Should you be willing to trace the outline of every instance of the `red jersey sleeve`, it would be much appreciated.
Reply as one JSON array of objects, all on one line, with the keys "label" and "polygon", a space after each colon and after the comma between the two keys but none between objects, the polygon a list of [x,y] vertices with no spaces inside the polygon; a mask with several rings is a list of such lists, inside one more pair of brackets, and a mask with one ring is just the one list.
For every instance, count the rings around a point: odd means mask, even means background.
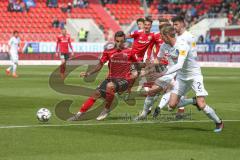
[{"label": "red jersey sleeve", "polygon": [[69,35],[68,40],[68,42],[69,46],[73,52],[73,50],[71,42],[71,37]]},{"label": "red jersey sleeve", "polygon": [[104,50],[102,57],[100,59],[100,63],[104,64],[105,63],[109,60],[109,57],[107,52],[105,51]]},{"label": "red jersey sleeve", "polygon": [[138,62],[136,55],[131,52],[130,51],[129,57],[129,61],[132,62]]},{"label": "red jersey sleeve", "polygon": [[156,42],[155,38],[153,38],[148,48],[147,53],[147,59],[150,59],[153,49],[154,46]]},{"label": "red jersey sleeve", "polygon": [[138,29],[137,31],[134,31],[130,33],[130,37],[132,38],[136,38],[139,34],[139,33]]},{"label": "red jersey sleeve", "polygon": [[60,38],[58,35],[56,43],[56,52],[59,52],[59,48]]}]

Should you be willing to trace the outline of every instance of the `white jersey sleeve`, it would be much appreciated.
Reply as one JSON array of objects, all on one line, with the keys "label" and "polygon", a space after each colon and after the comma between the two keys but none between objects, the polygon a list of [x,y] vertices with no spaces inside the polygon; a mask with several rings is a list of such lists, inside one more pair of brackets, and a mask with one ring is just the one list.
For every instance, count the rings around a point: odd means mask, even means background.
[{"label": "white jersey sleeve", "polygon": [[8,41],[8,46],[9,44],[10,48],[13,42],[13,37],[9,39],[11,40]]},{"label": "white jersey sleeve", "polygon": [[163,57],[164,57],[166,49],[166,45],[167,44],[163,43],[160,48],[159,53],[158,51],[157,58],[159,59]]},{"label": "white jersey sleeve", "polygon": [[175,48],[177,53],[178,53],[178,56],[177,63],[168,68],[167,72],[165,73],[166,75],[171,74],[178,71],[179,70],[183,68],[185,61],[188,55],[190,49],[188,45],[185,41],[180,41],[182,42],[176,42],[175,46],[173,47]]}]

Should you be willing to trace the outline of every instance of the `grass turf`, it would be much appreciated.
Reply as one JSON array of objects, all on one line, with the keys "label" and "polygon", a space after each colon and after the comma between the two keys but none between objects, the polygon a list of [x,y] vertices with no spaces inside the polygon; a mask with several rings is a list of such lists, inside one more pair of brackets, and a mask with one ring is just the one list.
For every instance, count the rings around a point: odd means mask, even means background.
[{"label": "grass turf", "polygon": [[[73,126],[67,125],[71,123],[59,120],[54,114],[54,107],[60,101],[64,99],[69,99],[74,101],[70,111],[76,112],[83,101],[86,97],[58,93],[51,89],[48,82],[50,74],[57,67],[51,66],[40,67],[32,66],[19,66],[19,70],[20,77],[16,79],[10,77],[6,77],[2,71],[0,75],[0,160],[37,160],[62,159],[66,160],[77,159],[104,159],[109,160],[136,159],[150,159],[205,160],[220,159],[238,160],[240,156],[240,134],[239,121],[234,122],[232,121],[225,122],[225,128],[222,133],[216,134],[212,132],[214,125],[212,122],[196,123],[193,122],[167,123],[160,121],[149,121],[155,123],[135,123],[128,119],[124,119],[125,115],[135,116],[142,109],[143,99],[138,100],[136,106],[128,106],[124,102],[120,102],[118,107],[113,111],[108,119],[103,122],[98,122],[92,120],[81,122],[75,122]],[[207,68],[203,68],[205,86],[209,93],[207,100],[208,104],[213,107],[222,118],[226,120],[240,120],[240,110],[238,109],[240,102],[239,84],[240,76],[240,69]],[[80,71],[86,69],[83,67],[76,70],[66,79],[66,83],[78,86],[82,85],[95,88],[100,80],[104,79],[106,72],[106,68],[101,72],[96,82],[90,83],[83,82],[78,76]],[[37,121],[35,114],[40,107],[45,107],[50,109],[53,113],[51,120],[46,124],[53,125],[63,125],[61,126],[45,126]],[[191,110],[193,120],[207,120],[206,116],[202,113],[197,111],[194,107],[188,106],[187,112]],[[35,125],[27,128],[5,128],[8,126],[22,126]],[[79,124],[91,124],[89,125],[77,125]]]}]

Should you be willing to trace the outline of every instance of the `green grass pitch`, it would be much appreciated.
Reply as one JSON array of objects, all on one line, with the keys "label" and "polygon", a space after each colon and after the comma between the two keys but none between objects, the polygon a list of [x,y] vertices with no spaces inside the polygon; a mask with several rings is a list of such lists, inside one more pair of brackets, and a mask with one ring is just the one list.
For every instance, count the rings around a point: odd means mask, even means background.
[{"label": "green grass pitch", "polygon": [[[214,124],[208,120],[206,116],[200,112],[193,106],[189,106],[185,109],[192,112],[192,120],[177,122],[154,121],[150,118],[146,121],[138,123],[132,121],[128,119],[124,119],[124,115],[129,115],[134,116],[142,109],[143,99],[138,100],[136,106],[129,106],[122,102],[118,106],[105,121],[99,122],[92,120],[81,122],[70,123],[59,120],[54,113],[54,107],[60,100],[69,99],[74,101],[71,108],[71,112],[76,112],[83,101],[85,97],[61,94],[51,89],[48,82],[49,76],[56,66],[20,66],[18,70],[20,77],[16,79],[5,76],[3,66],[0,70],[0,160],[94,160],[98,159],[111,160],[184,160],[240,160],[240,154],[240,69],[208,68],[203,68],[204,82],[209,95],[207,99],[208,104],[214,108],[223,120],[235,120],[225,122],[225,127],[222,133],[217,134],[213,132]],[[100,80],[104,79],[106,72],[105,67],[95,83],[85,83],[79,76],[79,72],[85,68],[79,68],[68,76],[65,83],[78,86],[81,85],[92,87],[96,87]],[[49,108],[53,114],[51,120],[45,124],[38,122],[36,118],[36,111],[42,107]],[[189,96],[193,96],[191,92]]]}]

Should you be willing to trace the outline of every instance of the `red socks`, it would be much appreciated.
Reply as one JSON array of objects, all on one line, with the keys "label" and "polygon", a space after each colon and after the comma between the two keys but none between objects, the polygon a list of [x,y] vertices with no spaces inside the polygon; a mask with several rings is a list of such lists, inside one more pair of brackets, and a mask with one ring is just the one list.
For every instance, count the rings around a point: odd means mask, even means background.
[{"label": "red socks", "polygon": [[92,106],[95,102],[96,100],[91,97],[89,97],[84,103],[81,108],[80,111],[81,112],[85,112],[92,107]]},{"label": "red socks", "polygon": [[60,67],[60,73],[64,74],[66,69],[66,64],[64,63],[65,64],[61,64]]}]

